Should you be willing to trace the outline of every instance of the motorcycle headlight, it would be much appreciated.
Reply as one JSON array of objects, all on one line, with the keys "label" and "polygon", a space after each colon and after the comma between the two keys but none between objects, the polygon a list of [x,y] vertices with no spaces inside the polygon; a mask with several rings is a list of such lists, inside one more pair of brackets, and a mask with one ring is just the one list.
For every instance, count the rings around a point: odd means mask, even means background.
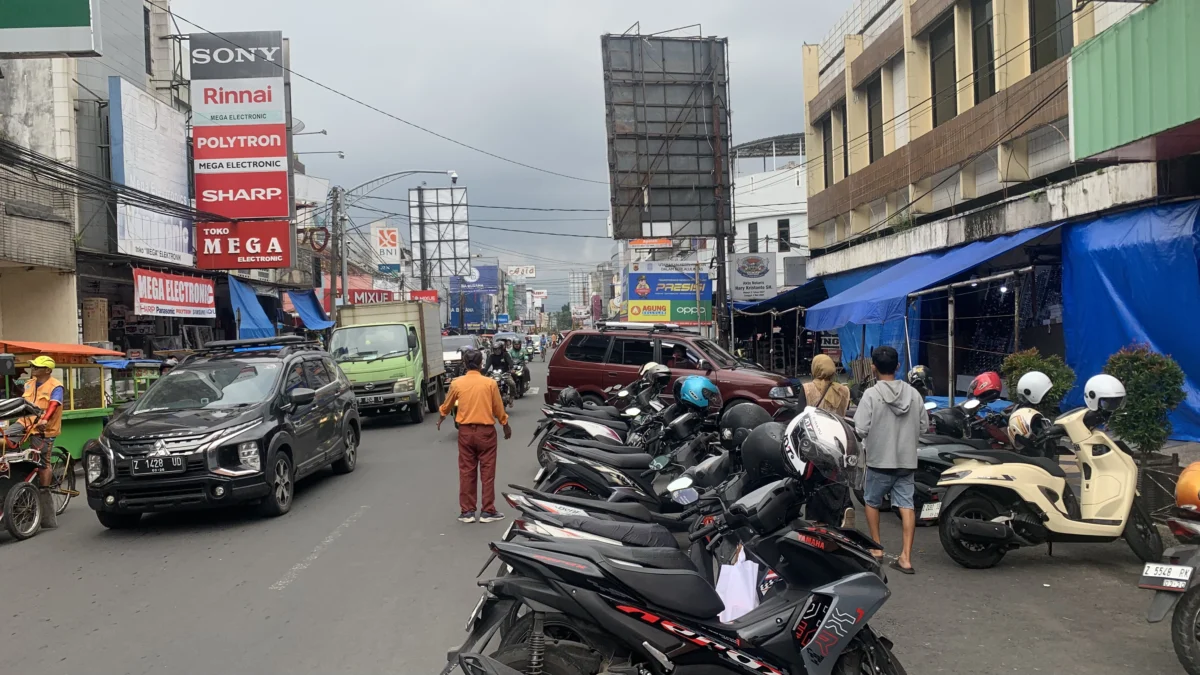
[{"label": "motorcycle headlight", "polygon": [[249,469],[256,471],[261,471],[261,460],[257,441],[247,441],[239,444],[237,449],[239,463]]},{"label": "motorcycle headlight", "polygon": [[776,399],[785,399],[794,397],[794,390],[789,386],[782,386],[780,387],[773,387],[769,392],[769,398]]},{"label": "motorcycle headlight", "polygon": [[89,454],[87,457],[86,469],[87,475],[87,483],[92,484],[98,482],[103,473],[103,458],[96,454]]},{"label": "motorcycle headlight", "polygon": [[397,393],[402,392],[413,391],[415,388],[415,380],[412,378],[400,378],[395,383],[392,391]]}]

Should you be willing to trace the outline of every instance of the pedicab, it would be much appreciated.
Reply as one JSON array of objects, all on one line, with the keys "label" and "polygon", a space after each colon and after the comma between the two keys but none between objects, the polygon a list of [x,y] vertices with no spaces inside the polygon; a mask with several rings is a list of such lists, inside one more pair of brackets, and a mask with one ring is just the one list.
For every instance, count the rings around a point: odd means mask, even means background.
[{"label": "pedicab", "polygon": [[[39,496],[39,452],[31,447],[29,440],[35,428],[32,424],[26,428],[22,426],[20,435],[0,439],[3,444],[3,453],[0,457],[0,520],[7,531],[14,539],[23,540],[34,536],[41,528],[43,506]],[[38,417],[42,413],[38,407],[22,398],[7,398],[0,401],[0,419],[11,424],[24,417]]]},{"label": "pedicab", "polygon": [[[23,371],[27,376],[31,359],[43,355],[51,357],[57,363],[52,375],[63,383],[64,397],[61,432],[56,439],[52,459],[53,476],[51,490],[57,513],[61,514],[74,496],[77,496],[75,467],[82,459],[83,448],[86,442],[99,437],[106,421],[113,413],[113,406],[108,391],[108,380],[105,367],[94,361],[99,358],[125,357],[122,352],[76,344],[0,340],[0,350],[14,356],[16,373],[4,377],[3,398],[21,398],[24,383],[15,377]],[[0,418],[0,426],[7,427],[7,420]]]}]

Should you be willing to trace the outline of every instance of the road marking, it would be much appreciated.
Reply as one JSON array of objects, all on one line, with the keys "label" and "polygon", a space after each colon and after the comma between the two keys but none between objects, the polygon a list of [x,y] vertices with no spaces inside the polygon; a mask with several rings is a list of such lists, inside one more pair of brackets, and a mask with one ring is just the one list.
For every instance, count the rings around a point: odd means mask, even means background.
[{"label": "road marking", "polygon": [[297,578],[302,571],[306,569],[335,541],[370,507],[364,504],[354,513],[334,529],[325,539],[321,541],[305,559],[292,567],[286,574],[270,587],[271,590],[282,591]]},{"label": "road marking", "polygon": [[540,388],[538,387],[531,387],[525,392],[529,395],[535,395],[539,394]]}]

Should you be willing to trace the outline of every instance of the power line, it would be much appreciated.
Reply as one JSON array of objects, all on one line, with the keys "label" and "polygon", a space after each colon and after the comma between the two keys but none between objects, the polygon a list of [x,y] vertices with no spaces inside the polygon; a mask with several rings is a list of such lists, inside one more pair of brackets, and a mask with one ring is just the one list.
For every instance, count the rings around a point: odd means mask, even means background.
[{"label": "power line", "polygon": [[[282,69],[297,77],[338,96],[399,122],[405,125],[454,144],[493,158],[524,168],[546,174],[577,181],[598,184],[608,185],[608,180],[602,181],[574,176],[528,164],[502,156],[442,134],[393,114],[355,97],[281,65]],[[203,32],[218,38],[237,48],[239,45],[176,13],[170,9],[157,4],[152,0],[146,0],[147,3],[196,28]]]},{"label": "power line", "polygon": [[[587,238],[602,239],[611,241],[610,237],[599,235],[593,235],[524,230],[491,226],[479,225],[473,220],[467,225],[471,228],[535,235],[580,238]],[[391,217],[396,217],[405,219],[411,222],[411,218],[405,214],[390,212],[359,205],[355,205],[354,208],[358,208]]]},{"label": "power line", "polygon": [[[469,203],[465,205],[469,208],[477,208],[511,210],[555,212],[586,212],[609,213],[611,209],[575,208],[566,208],[511,206],[488,205]],[[396,201],[412,204],[411,200],[407,198],[403,198],[376,196],[366,196],[362,199],[369,199],[389,201]]]}]

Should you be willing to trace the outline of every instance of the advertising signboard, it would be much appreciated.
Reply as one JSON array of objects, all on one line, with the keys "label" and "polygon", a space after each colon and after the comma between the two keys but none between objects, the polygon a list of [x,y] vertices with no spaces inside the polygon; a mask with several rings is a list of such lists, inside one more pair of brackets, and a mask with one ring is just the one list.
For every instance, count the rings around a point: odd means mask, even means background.
[{"label": "advertising signboard", "polygon": [[[291,218],[289,146],[282,32],[273,31],[218,34],[199,33],[190,35],[191,97],[194,146],[193,155],[197,209],[235,218]],[[291,266],[291,235],[282,255],[253,265],[259,268],[285,268]]]},{"label": "advertising signboard", "polygon": [[437,290],[413,290],[408,293],[410,300],[417,301],[417,300],[435,303],[439,303],[439,296]]},{"label": "advertising signboard", "polygon": [[548,298],[548,290],[532,290],[534,300],[544,300]]},{"label": "advertising signboard", "polygon": [[255,269],[289,267],[291,246],[291,229],[288,220],[268,221],[213,223],[199,223],[196,228],[198,233],[197,267],[201,269]]},{"label": "advertising signboard", "polygon": [[797,286],[804,285],[807,281],[806,269],[808,258],[799,256],[791,256],[784,259],[783,263],[784,269],[784,286]]},{"label": "advertising signboard", "polygon": [[[109,76],[111,155],[111,168],[113,181],[175,202],[185,208],[189,205],[188,182],[186,117],[118,76]],[[127,204],[117,204],[117,244],[119,253],[186,266],[193,265],[192,229],[190,220],[149,211]]]},{"label": "advertising signboard", "polygon": [[100,17],[97,6],[99,0],[6,0],[0,7],[0,58],[37,58],[58,56],[87,57],[101,56]]},{"label": "advertising signboard", "polygon": [[350,304],[356,305],[361,304],[373,304],[387,302],[392,302],[400,299],[398,293],[390,290],[370,289],[350,289],[348,296]]},{"label": "advertising signboard", "polygon": [[409,189],[409,207],[410,241],[415,268],[424,275],[439,277],[469,274],[470,262],[469,229],[469,214],[466,188],[460,187],[442,188],[421,188]]},{"label": "advertising signboard", "polygon": [[216,316],[214,282],[207,279],[170,274],[134,268],[133,273],[135,289],[134,299],[135,305],[134,313],[138,315],[178,317],[211,318]]},{"label": "advertising signboard", "polygon": [[498,314],[496,320],[498,325],[506,325],[510,323],[509,318],[509,314],[506,313],[502,314]]},{"label": "advertising signboard", "polygon": [[377,268],[380,273],[391,274],[401,273],[401,241],[398,227],[389,223],[385,220],[379,220],[370,224],[371,238],[378,262]]},{"label": "advertising signboard", "polygon": [[528,279],[532,279],[536,277],[536,267],[533,265],[511,265],[507,267],[507,275],[510,277],[514,277]]},{"label": "advertising signboard", "polygon": [[772,253],[748,253],[732,255],[730,279],[732,296],[733,301],[762,301],[776,296],[776,254]]},{"label": "advertising signboard", "polygon": [[668,238],[643,238],[641,239],[634,239],[630,241],[630,247],[636,250],[669,249],[672,245],[672,240]]},{"label": "advertising signboard", "polygon": [[464,276],[450,276],[450,290],[451,294],[464,293],[475,293],[492,294],[499,293],[499,270],[497,266],[483,265],[476,267],[471,267],[468,274]]},{"label": "advertising signboard", "polygon": [[683,325],[695,325],[709,323],[712,319],[713,285],[705,272],[699,275],[700,300],[697,304],[696,292],[697,288],[696,275],[677,272],[631,272],[627,276],[627,295],[629,299],[628,315],[631,322],[674,322]]},{"label": "advertising signboard", "polygon": [[451,304],[449,326],[460,326],[458,299],[462,296],[464,313],[464,325],[469,328],[477,328],[481,326],[485,315],[484,306],[484,296],[476,294],[467,294],[460,296],[455,292],[448,297]]}]

